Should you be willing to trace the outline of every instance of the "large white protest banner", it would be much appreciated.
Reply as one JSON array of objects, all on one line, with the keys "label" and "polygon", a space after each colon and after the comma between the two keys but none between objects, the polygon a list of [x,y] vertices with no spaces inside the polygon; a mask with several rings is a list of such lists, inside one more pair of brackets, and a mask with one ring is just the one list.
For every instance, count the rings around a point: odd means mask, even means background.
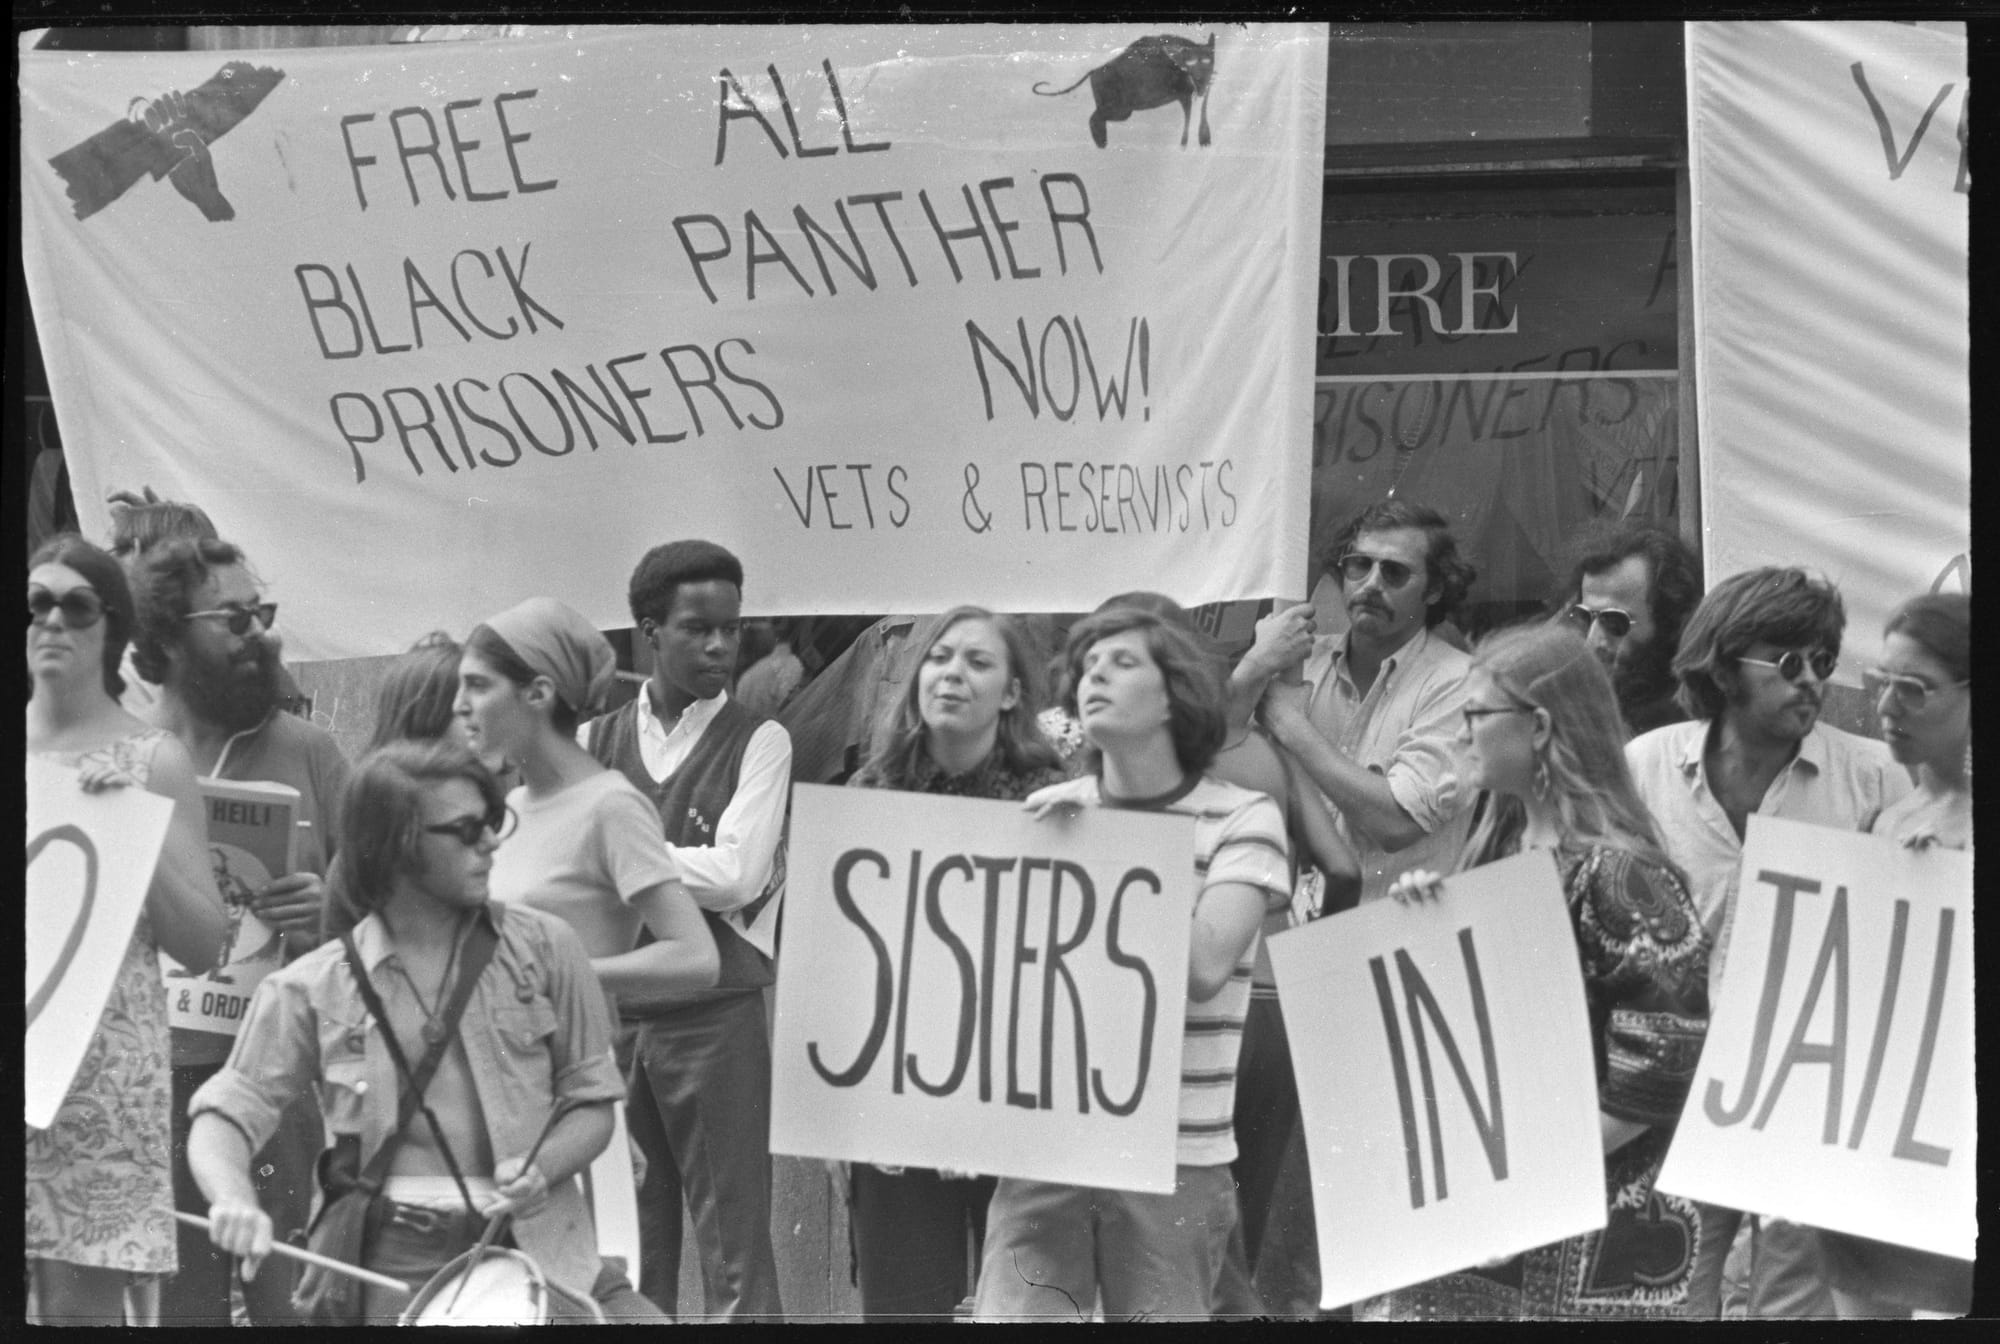
[{"label": "large white protest banner", "polygon": [[772,1151],[800,1156],[940,1167],[1093,1186],[1165,1193],[1173,1190],[1182,1038],[1193,892],[1193,821],[1187,817],[1093,808],[1071,819],[1034,820],[1017,803],[802,785],[795,790],[790,837],[784,954],[779,964],[773,1054]]},{"label": "large white protest banner", "polygon": [[692,534],[720,539],[745,560],[749,608],[763,612],[940,611],[971,594],[999,608],[1077,611],[1116,587],[1164,587],[1189,605],[1303,590],[1327,35],[1321,25],[638,26],[522,39],[218,54],[22,53],[23,258],[84,530],[104,531],[106,490],[143,485],[203,504],[284,601],[289,652],[309,659],[391,653],[433,627],[461,630],[520,597],[552,592],[604,625],[626,625],[620,577],[651,544]]},{"label": "large white protest banner", "polygon": [[1268,944],[1289,1033],[1313,1184],[1324,1306],[1334,1307],[1605,1226],[1607,1213],[1596,1087],[1581,971],[1553,859],[1538,851],[1451,876],[1436,901],[1404,907],[1386,899],[1274,936]]},{"label": "large white protest banner", "polygon": [[1657,1185],[1664,1191],[1966,1259],[1974,1256],[1976,1179],[1971,856],[1958,850],[1909,851],[1886,839],[1753,815],[1749,822],[1729,956],[1695,1082]]},{"label": "large white protest banner", "polygon": [[26,761],[27,788],[25,962],[25,1044],[22,1064],[26,1124],[43,1129],[51,1123],[94,1036],[144,901],[173,809],[170,801],[135,787],[84,793],[74,770],[30,757]]},{"label": "large white protest banner", "polygon": [[[1970,457],[1967,258],[1968,218],[1966,37],[1962,22],[1733,22],[1688,24],[1687,42],[1697,384],[1704,545],[1710,580],[1754,566],[1805,564],[1840,584],[1852,629],[1872,636],[1901,599],[1938,587],[1969,591]],[[1854,685],[1858,672],[1847,666],[1835,676]]]}]

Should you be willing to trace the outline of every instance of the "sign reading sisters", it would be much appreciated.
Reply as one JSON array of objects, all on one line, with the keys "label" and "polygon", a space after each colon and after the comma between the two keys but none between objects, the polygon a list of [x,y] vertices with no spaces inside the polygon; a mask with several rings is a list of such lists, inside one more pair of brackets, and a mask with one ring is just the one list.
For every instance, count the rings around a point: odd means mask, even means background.
[{"label": "sign reading sisters", "polygon": [[1327,34],[1316,25],[644,26],[553,37],[217,54],[21,54],[24,262],[85,531],[104,531],[104,492],[141,483],[202,504],[278,592],[315,596],[288,606],[287,650],[308,660],[394,652],[430,628],[467,628],[509,595],[560,592],[606,626],[628,620],[603,574],[629,566],[645,537],[717,535],[742,557],[763,611],[942,611],[973,590],[1002,609],[1084,610],[1115,588],[1164,587],[1189,605],[1303,590],[1313,353]]},{"label": "sign reading sisters", "polygon": [[1749,823],[1729,957],[1696,1079],[1657,1185],[1664,1191],[1957,1257],[1973,1259],[1977,1229],[1970,854],[1949,850],[1909,851],[1886,839],[1753,815]]},{"label": "sign reading sisters", "polygon": [[1174,1179],[1193,878],[1192,818],[1095,808],[1065,825],[1031,818],[1020,804],[801,784],[792,803],[785,944],[777,975],[771,1151],[810,1157],[940,1167],[1098,1187],[1170,1193]]},{"label": "sign reading sisters", "polygon": [[1338,1306],[1604,1226],[1607,1214],[1596,1080],[1575,941],[1552,858],[1536,851],[1446,878],[1438,900],[1404,907],[1385,899],[1271,938],[1269,948],[1291,1041],[1314,1191],[1324,1307]]}]

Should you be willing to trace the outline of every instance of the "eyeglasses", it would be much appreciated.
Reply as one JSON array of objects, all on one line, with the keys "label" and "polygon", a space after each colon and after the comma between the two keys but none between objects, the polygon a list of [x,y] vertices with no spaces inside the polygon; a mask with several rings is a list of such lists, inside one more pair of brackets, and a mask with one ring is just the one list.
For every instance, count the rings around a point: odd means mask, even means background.
[{"label": "eyeglasses", "polygon": [[[1871,702],[1878,705],[1885,691],[1892,694],[1898,706],[1908,713],[1919,714],[1926,708],[1930,694],[1944,688],[1934,687],[1915,676],[1891,673],[1879,667],[1870,667],[1863,670],[1863,687]],[[1970,684],[1969,679],[1948,683],[1952,687],[1963,687]]]},{"label": "eyeglasses", "polygon": [[511,808],[502,804],[482,815],[465,815],[446,822],[423,826],[424,833],[454,836],[467,848],[476,848],[488,831],[493,832],[497,840],[503,840],[513,832],[519,820]]},{"label": "eyeglasses", "polygon": [[1629,634],[1633,619],[1629,612],[1618,608],[1593,609],[1580,603],[1569,605],[1565,617],[1587,635],[1593,624],[1601,624],[1607,636],[1614,639],[1621,639]]},{"label": "eyeglasses", "polygon": [[1794,650],[1788,650],[1776,661],[1739,656],[1738,662],[1775,668],[1786,681],[1796,682],[1805,668],[1810,667],[1816,680],[1824,682],[1830,677],[1838,662],[1836,655],[1823,649],[1817,649],[1808,656]]},{"label": "eyeglasses", "polygon": [[1470,707],[1462,708],[1461,713],[1468,736],[1475,731],[1479,719],[1496,715],[1517,714],[1531,714],[1535,712],[1534,707],[1523,705],[1509,705],[1496,707]]},{"label": "eyeglasses", "polygon": [[46,623],[52,612],[60,609],[66,629],[77,630],[87,628],[97,623],[105,614],[105,604],[92,588],[76,587],[57,595],[44,588],[36,587],[29,590],[27,597],[28,624]]},{"label": "eyeglasses", "polygon": [[1401,561],[1359,553],[1349,553],[1336,560],[1336,566],[1346,582],[1359,584],[1379,567],[1384,588],[1399,589],[1406,585],[1414,575],[1413,566]]},{"label": "eyeglasses", "polygon": [[250,605],[230,605],[221,608],[188,613],[186,619],[213,618],[223,619],[231,635],[241,636],[248,633],[253,617],[266,631],[272,628],[277,610],[277,604],[267,602]]}]

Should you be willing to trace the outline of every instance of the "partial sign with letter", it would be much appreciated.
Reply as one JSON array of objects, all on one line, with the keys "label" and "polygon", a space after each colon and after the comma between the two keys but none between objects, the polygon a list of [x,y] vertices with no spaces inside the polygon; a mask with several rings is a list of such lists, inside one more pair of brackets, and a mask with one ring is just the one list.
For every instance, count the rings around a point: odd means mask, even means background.
[{"label": "partial sign with letter", "polygon": [[296,871],[297,821],[302,796],[297,789],[274,781],[199,780],[213,872],[228,915],[228,943],[223,963],[207,973],[191,973],[162,951],[162,971],[167,987],[170,1026],[230,1036],[236,1035],[257,984],[282,964],[282,935],[255,915],[252,898],[274,879]]},{"label": "partial sign with letter", "polygon": [[1596,1083],[1581,973],[1566,907],[1551,856],[1533,852],[1451,876],[1436,901],[1402,906],[1386,899],[1274,936],[1268,944],[1288,1028],[1312,1175],[1324,1306],[1337,1306],[1605,1226],[1607,1216]]},{"label": "partial sign with letter", "polygon": [[1194,883],[1192,818],[1095,808],[1078,817],[1035,820],[1020,804],[801,784],[794,793],[785,938],[776,991],[771,1150],[800,1156],[949,1168],[1083,1185],[1164,1193],[1174,1188],[1182,1039]]},{"label": "partial sign with letter", "polygon": [[1977,1224],[1970,854],[1951,850],[1909,851],[1887,839],[1754,815],[1749,821],[1730,952],[1697,1076],[1658,1184],[1664,1191],[1966,1259],[1973,1258]]},{"label": "partial sign with letter", "polygon": [[24,1095],[26,1124],[40,1129],[50,1125],[93,1039],[144,902],[173,811],[172,802],[134,786],[86,794],[79,785],[77,770],[30,757],[26,760],[27,796]]}]

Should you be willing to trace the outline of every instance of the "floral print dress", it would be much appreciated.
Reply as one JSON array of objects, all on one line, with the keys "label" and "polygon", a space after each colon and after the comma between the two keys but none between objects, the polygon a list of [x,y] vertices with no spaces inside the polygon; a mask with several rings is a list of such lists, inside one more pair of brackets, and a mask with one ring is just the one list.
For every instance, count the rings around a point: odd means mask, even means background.
[{"label": "floral print dress", "polygon": [[[25,1256],[143,1274],[171,1274],[176,1268],[170,1145],[170,1078],[166,997],[148,913],[142,908],[91,1044],[49,1129],[26,1129]],[[167,734],[154,728],[88,752],[38,752],[40,758],[71,767],[108,761],[145,784],[155,751]]]}]

